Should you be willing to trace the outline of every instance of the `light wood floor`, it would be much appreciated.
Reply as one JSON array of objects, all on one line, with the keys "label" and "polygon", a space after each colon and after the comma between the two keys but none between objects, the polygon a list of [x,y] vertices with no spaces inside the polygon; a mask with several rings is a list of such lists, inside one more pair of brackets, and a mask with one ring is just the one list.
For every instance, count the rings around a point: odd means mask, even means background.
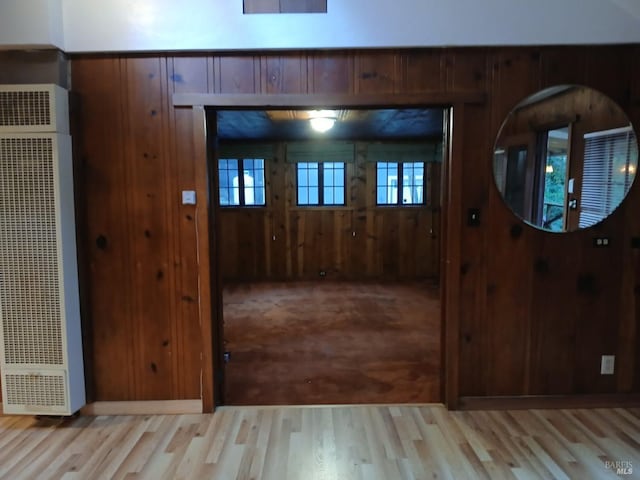
[{"label": "light wood floor", "polygon": [[[503,479],[578,479],[640,478],[640,409],[546,410],[487,412],[449,412],[441,405],[423,406],[263,407],[224,407],[214,414],[197,415],[81,417],[61,424],[24,417],[0,417],[0,478],[68,478],[231,479],[300,480]],[[627,475],[616,476],[616,467],[627,469]]]},{"label": "light wood floor", "polygon": [[231,352],[231,358],[225,369],[225,387],[224,404],[229,405],[279,405],[431,403],[440,402],[441,319],[438,287],[428,282],[382,283],[380,282],[324,281],[271,282],[228,285],[223,292],[225,349]]}]

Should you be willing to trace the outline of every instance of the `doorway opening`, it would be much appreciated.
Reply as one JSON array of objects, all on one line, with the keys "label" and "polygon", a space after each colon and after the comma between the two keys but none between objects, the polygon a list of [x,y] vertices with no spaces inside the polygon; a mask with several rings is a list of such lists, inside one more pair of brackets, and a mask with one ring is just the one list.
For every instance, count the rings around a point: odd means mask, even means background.
[{"label": "doorway opening", "polygon": [[[222,109],[206,111],[216,141],[210,143],[212,202],[218,254],[219,297],[223,306],[219,331],[222,337],[224,405],[395,403],[442,402],[442,324],[440,304],[440,286],[444,128],[446,108],[393,108],[353,108],[324,111],[304,109],[253,110],[249,109]],[[310,119],[321,115],[331,119],[332,127],[319,134],[310,127]]]}]

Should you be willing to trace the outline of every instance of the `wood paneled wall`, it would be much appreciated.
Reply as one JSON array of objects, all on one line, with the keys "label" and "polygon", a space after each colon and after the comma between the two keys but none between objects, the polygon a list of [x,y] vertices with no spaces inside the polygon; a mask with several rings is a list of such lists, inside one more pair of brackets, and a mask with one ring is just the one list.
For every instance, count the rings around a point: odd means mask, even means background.
[{"label": "wood paneled wall", "polygon": [[[630,237],[640,236],[640,186],[634,185],[628,199],[608,220],[594,229],[562,235],[540,232],[521,223],[505,206],[492,180],[492,144],[504,117],[518,101],[537,90],[553,84],[580,83],[599,89],[621,104],[638,128],[640,119],[640,50],[639,46],[437,49],[399,51],[299,52],[131,56],[84,56],[72,58],[73,89],[82,97],[81,128],[74,133],[81,142],[76,155],[86,195],[81,200],[87,208],[86,229],[80,234],[88,255],[89,278],[84,288],[89,296],[92,341],[94,400],[116,400],[198,398],[200,394],[200,323],[211,319],[198,316],[198,276],[202,268],[197,259],[197,227],[193,206],[180,206],[180,191],[194,186],[193,118],[189,109],[171,107],[172,92],[247,93],[308,93],[385,94],[393,104],[394,94],[473,91],[487,94],[485,103],[467,105],[453,124],[464,137],[458,140],[463,152],[455,169],[462,174],[453,179],[462,195],[462,218],[447,219],[460,229],[460,243],[451,247],[461,251],[459,295],[454,298],[460,315],[459,380],[456,387],[460,395],[472,396],[625,392],[640,391],[639,317],[640,253],[631,248]],[[617,354],[615,376],[600,376],[600,354]],[[321,225],[340,223],[347,212],[311,212]],[[363,249],[348,249],[348,238],[340,240],[351,263],[365,263]],[[596,233],[612,238],[612,248],[593,250],[591,239]],[[480,208],[481,226],[466,227],[466,210]],[[289,218],[298,232],[310,223],[294,211]],[[366,223],[368,217],[356,213],[344,225]],[[246,222],[264,230],[263,219],[247,217]],[[292,256],[291,271],[299,271],[300,263]],[[311,273],[324,264],[306,266]]]},{"label": "wood paneled wall", "polygon": [[219,208],[222,278],[226,281],[238,281],[306,279],[319,279],[321,271],[328,278],[355,279],[418,279],[439,277],[440,183],[440,163],[427,163],[426,168],[426,206],[376,207],[376,173],[375,162],[367,161],[367,143],[356,141],[354,161],[346,164],[346,205],[342,207],[296,207],[296,165],[285,160],[285,144],[277,144],[275,158],[266,162],[267,208]]}]

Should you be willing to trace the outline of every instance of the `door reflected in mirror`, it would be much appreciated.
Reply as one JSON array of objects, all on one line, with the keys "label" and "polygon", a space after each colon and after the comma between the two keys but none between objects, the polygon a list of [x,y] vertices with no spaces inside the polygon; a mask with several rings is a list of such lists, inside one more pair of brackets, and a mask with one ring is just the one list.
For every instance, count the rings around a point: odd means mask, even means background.
[{"label": "door reflected in mirror", "polygon": [[494,149],[494,176],[497,187],[505,201],[514,213],[529,224],[548,231],[557,232],[570,231],[591,226],[601,221],[613,212],[625,197],[634,179],[638,161],[638,147],[634,130],[622,109],[606,96],[588,87],[566,85],[549,88],[531,96],[519,103],[509,115],[501,127]]}]

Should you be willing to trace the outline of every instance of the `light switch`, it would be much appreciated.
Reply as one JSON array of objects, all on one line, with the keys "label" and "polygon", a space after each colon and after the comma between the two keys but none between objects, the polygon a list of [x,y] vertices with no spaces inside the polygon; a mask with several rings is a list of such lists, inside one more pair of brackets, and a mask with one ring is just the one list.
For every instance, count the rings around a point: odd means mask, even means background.
[{"label": "light switch", "polygon": [[196,192],[192,190],[186,190],[182,191],[182,204],[185,205],[195,205],[196,203]]}]

